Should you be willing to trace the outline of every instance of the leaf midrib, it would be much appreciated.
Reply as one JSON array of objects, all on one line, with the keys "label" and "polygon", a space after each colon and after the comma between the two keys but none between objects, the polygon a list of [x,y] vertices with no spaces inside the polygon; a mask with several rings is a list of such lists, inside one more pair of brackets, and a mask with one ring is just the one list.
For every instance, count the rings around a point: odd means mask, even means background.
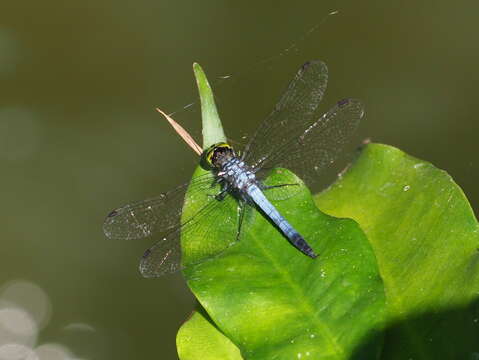
[{"label": "leaf midrib", "polygon": [[283,279],[284,281],[291,289],[299,303],[303,312],[310,316],[310,318],[314,319],[313,323],[326,340],[330,343],[336,354],[344,354],[344,350],[335,339],[329,327],[325,324],[317,317],[317,313],[314,311],[315,307],[308,299],[303,288],[297,285],[297,283],[293,280],[288,271],[285,271],[283,268],[271,253],[263,246],[264,240],[258,237],[255,233],[248,229],[248,232],[254,241],[254,242],[261,250],[265,258],[267,258],[272,264],[272,266]]}]

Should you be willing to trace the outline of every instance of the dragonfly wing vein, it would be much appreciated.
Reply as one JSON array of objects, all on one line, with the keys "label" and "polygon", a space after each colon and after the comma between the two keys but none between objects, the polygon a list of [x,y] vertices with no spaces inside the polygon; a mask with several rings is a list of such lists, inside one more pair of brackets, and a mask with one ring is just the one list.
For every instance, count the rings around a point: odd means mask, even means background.
[{"label": "dragonfly wing vein", "polygon": [[263,160],[262,166],[266,170],[276,167],[283,167],[292,171],[297,174],[310,185],[314,183],[321,171],[335,160],[345,144],[357,127],[364,113],[363,105],[359,100],[353,99],[344,99],[339,102],[326,113],[320,117],[306,128],[302,129],[301,134],[278,148],[273,146],[273,150],[269,156]]},{"label": "dragonfly wing vein", "polygon": [[[211,195],[211,200],[179,227],[158,241],[150,248],[145,252],[140,262],[140,272],[145,277],[157,277],[169,273],[173,273],[183,268],[182,259],[182,253],[180,237],[188,237],[192,241],[204,242],[212,238],[218,238],[218,234],[223,234],[220,241],[217,242],[217,246],[208,253],[203,254],[201,261],[217,255],[236,242],[236,238],[232,229],[236,229],[238,218],[238,213],[229,211],[228,206],[231,205],[231,195],[222,200],[217,200]],[[218,221],[218,216],[222,216],[222,222]]]},{"label": "dragonfly wing vein", "polygon": [[326,65],[322,62],[317,60],[308,62],[301,67],[289,85],[272,112],[260,125],[249,142],[245,149],[245,162],[254,167],[261,167],[263,162],[273,153],[275,148],[280,148],[289,142],[292,137],[296,138],[312,123],[312,119],[323,96],[326,89],[328,77],[328,73]]},{"label": "dragonfly wing vein", "polygon": [[157,197],[129,204],[114,210],[108,215],[104,222],[103,229],[106,236],[113,239],[138,239],[160,234],[166,234],[181,226],[180,218],[186,191],[190,188],[189,192],[206,191],[211,188],[215,178],[210,172],[201,176],[194,178],[190,183],[186,183],[169,192],[163,194]]}]

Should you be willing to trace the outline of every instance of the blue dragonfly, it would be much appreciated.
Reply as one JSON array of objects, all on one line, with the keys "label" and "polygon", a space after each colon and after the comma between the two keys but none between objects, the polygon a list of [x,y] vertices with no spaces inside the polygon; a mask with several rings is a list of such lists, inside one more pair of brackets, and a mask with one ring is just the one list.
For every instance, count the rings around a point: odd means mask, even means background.
[{"label": "blue dragonfly", "polygon": [[[303,237],[274,206],[267,198],[266,193],[298,184],[280,184],[266,186],[263,181],[271,169],[278,167],[286,168],[297,174],[309,185],[313,185],[322,170],[334,161],[344,144],[357,127],[364,113],[361,102],[354,99],[345,99],[337,102],[335,106],[321,116],[316,115],[318,106],[326,90],[328,75],[327,66],[322,62],[317,60],[305,63],[298,71],[270,115],[261,123],[241,153],[236,152],[229,143],[216,143],[203,152],[201,162],[209,171],[178,187],[155,198],[137,202],[115,209],[106,217],[103,227],[104,233],[109,238],[126,239],[157,238],[156,243],[143,254],[140,263],[140,273],[146,277],[156,277],[182,269],[182,253],[180,237],[192,234],[199,238],[209,237],[211,228],[200,225],[208,222],[221,229],[222,224],[235,224],[235,233],[225,234],[226,243],[219,247],[218,253],[240,240],[245,211],[249,209],[256,209],[269,219],[291,244],[308,257],[315,258],[317,254]],[[191,214],[182,214],[186,191],[190,197],[199,194],[208,194],[201,208]],[[238,207],[237,213],[227,210],[227,199],[234,199]],[[211,189],[217,189],[216,193],[211,194]],[[232,229],[225,225],[225,229]]]}]

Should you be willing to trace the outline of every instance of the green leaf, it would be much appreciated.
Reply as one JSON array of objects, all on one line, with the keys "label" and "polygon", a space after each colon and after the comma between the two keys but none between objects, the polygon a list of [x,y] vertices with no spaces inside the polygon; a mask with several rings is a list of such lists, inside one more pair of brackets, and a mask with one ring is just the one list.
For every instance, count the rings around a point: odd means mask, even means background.
[{"label": "green leaf", "polygon": [[183,324],[178,333],[176,342],[180,360],[193,360],[197,359],[208,360],[242,360],[239,349],[225,336],[199,312],[194,312],[192,316]]},{"label": "green leaf", "polygon": [[[385,308],[383,285],[378,273],[376,260],[366,237],[357,224],[353,220],[334,218],[318,211],[308,190],[294,174],[284,170],[277,170],[268,179],[267,184],[299,184],[282,188],[281,197],[274,189],[265,191],[270,199],[283,198],[272,202],[286,218],[305,238],[320,256],[316,259],[309,258],[290,245],[286,238],[253,207],[245,217],[240,241],[224,249],[235,236],[237,225],[236,199],[225,199],[219,211],[213,210],[205,221],[200,222],[195,230],[182,235],[183,260],[187,267],[184,272],[188,285],[219,330],[223,333],[240,349],[246,359],[351,359],[354,353],[360,358],[375,359],[379,351],[382,340],[375,336],[383,321]],[[208,199],[207,195],[187,194],[184,212],[197,211]],[[204,171],[198,170],[197,175]]]},{"label": "green leaf", "polygon": [[209,83],[203,70],[199,64],[194,63],[193,68],[201,101],[203,138],[203,150],[218,142],[226,142],[226,137],[224,133],[214,100],[214,97]]},{"label": "green leaf", "polygon": [[393,147],[377,144],[367,145],[358,160],[336,184],[316,197],[316,202],[321,209],[331,215],[354,218],[366,233],[378,260],[381,275],[384,280],[388,307],[389,323],[382,359],[479,359],[479,308],[478,304],[479,284],[479,226],[463,192],[447,173],[426,162],[416,159]]}]

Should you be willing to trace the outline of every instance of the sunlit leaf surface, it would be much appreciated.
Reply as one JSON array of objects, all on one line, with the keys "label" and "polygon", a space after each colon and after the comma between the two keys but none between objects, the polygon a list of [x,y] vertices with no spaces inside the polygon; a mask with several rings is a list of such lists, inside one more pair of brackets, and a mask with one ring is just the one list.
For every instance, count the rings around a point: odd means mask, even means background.
[{"label": "sunlit leaf surface", "polygon": [[180,360],[194,360],[198,359],[207,360],[241,360],[242,358],[238,349],[232,342],[217,329],[199,312],[194,312],[192,316],[181,327],[177,335],[177,347]]},{"label": "sunlit leaf surface", "polygon": [[470,359],[479,358],[479,309],[478,305],[479,287],[479,225],[463,192],[447,173],[426,162],[416,159],[393,147],[376,144],[366,146],[358,160],[334,186],[316,197],[316,202],[321,210],[338,217],[349,217],[355,219],[368,236],[377,258],[381,275],[385,282],[389,319],[382,359]]},{"label": "sunlit leaf surface", "polygon": [[[289,187],[290,196],[271,201],[278,209],[305,238],[319,255],[317,259],[311,259],[294,248],[265,217],[253,209],[246,215],[240,240],[218,254],[218,249],[225,248],[222,244],[230,242],[222,237],[232,237],[238,224],[229,220],[236,210],[234,200],[219,213],[214,223],[200,224],[204,229],[189,233],[181,239],[184,251],[183,262],[187,266],[184,274],[190,288],[219,330],[229,338],[240,350],[244,358],[251,359],[349,359],[354,354],[360,353],[368,359],[376,358],[382,341],[373,335],[382,324],[385,306],[383,284],[379,276],[375,257],[367,239],[357,223],[349,219],[334,218],[318,211],[307,188],[290,172],[278,169],[268,180],[268,184],[295,183],[300,185]],[[186,199],[185,214],[201,206],[202,198]],[[273,190],[265,192],[271,199],[276,198]],[[218,255],[214,257],[209,256],[210,251]]]}]

